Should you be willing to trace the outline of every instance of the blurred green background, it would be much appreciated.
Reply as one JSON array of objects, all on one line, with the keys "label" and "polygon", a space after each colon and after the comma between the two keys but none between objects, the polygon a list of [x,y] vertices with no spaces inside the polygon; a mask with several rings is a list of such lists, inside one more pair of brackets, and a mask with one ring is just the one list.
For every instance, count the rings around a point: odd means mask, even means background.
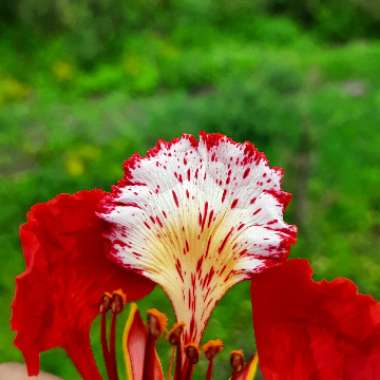
[{"label": "blurred green background", "polygon": [[[12,345],[13,335],[9,329],[10,305],[14,289],[14,278],[24,267],[18,241],[18,227],[25,219],[25,213],[32,204],[49,199],[58,193],[97,187],[107,189],[122,175],[121,164],[133,151],[145,152],[160,137],[168,139],[183,132],[196,134],[201,130],[224,133],[239,141],[250,140],[266,153],[273,165],[282,166],[287,170],[283,188],[295,194],[286,220],[299,226],[299,241],[291,255],[311,258],[318,279],[346,276],[357,282],[361,291],[380,296],[380,41],[380,3],[375,0],[256,0],[141,0],[136,2],[104,0],[1,0],[0,7],[0,254],[1,266],[0,289],[0,361],[21,360],[21,356]],[[219,359],[216,379],[225,379],[228,373],[228,350],[243,347],[248,354],[254,351],[248,285],[242,284],[231,291],[218,307],[207,331],[207,338],[224,338],[226,349]],[[42,355],[42,368],[68,379],[79,379],[63,351],[57,350]],[[156,306],[168,310],[171,306],[157,289],[141,306]],[[169,350],[162,344],[161,351],[166,359]],[[206,363],[202,360],[199,371],[204,371]]]}]

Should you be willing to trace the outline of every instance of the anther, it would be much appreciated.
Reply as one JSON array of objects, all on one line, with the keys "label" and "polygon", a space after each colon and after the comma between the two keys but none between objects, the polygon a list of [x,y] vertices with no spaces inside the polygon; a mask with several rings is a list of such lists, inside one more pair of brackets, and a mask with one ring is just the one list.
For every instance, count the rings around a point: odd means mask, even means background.
[{"label": "anther", "polygon": [[99,313],[104,313],[111,309],[112,297],[111,293],[105,292],[102,296],[99,303]]},{"label": "anther", "polygon": [[180,345],[181,341],[181,337],[185,326],[183,322],[177,322],[168,333],[168,340],[171,345],[176,346]]},{"label": "anther", "polygon": [[223,342],[219,339],[214,339],[216,340],[211,340],[204,344],[203,349],[204,352],[207,359],[210,360],[214,359],[214,358],[217,354],[223,350],[224,346]]},{"label": "anther", "polygon": [[232,369],[233,374],[232,379],[233,380],[235,375],[239,374],[244,368],[245,363],[244,354],[242,350],[235,350],[237,351],[232,351],[230,355],[230,362]]},{"label": "anther", "polygon": [[111,308],[113,313],[115,314],[119,314],[123,309],[126,303],[126,297],[124,292],[120,289],[115,291],[112,294],[112,303]]},{"label": "anther", "polygon": [[187,358],[190,363],[194,365],[195,364],[199,361],[199,348],[197,344],[193,343],[190,343],[185,346],[185,353]]},{"label": "anther", "polygon": [[167,316],[163,313],[156,309],[149,309],[147,312],[148,317],[147,318],[147,322],[148,332],[153,336],[151,337],[157,338],[163,333],[166,328],[167,324]]}]

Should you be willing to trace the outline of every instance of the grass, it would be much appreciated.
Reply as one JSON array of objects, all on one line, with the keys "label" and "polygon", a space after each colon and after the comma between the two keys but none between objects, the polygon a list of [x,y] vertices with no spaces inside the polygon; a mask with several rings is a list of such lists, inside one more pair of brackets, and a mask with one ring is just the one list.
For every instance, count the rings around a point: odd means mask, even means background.
[{"label": "grass", "polygon": [[[380,95],[379,90],[380,46],[378,42],[357,41],[343,46],[328,46],[299,31],[296,26],[286,19],[259,19],[255,25],[223,30],[214,28],[190,26],[174,29],[168,36],[149,32],[126,36],[124,47],[119,56],[97,64],[90,71],[80,67],[57,41],[49,42],[41,52],[36,51],[26,57],[12,49],[6,41],[0,44],[3,68],[0,72],[0,210],[0,259],[2,266],[0,282],[0,301],[3,307],[0,317],[0,361],[21,360],[19,353],[12,345],[13,335],[9,329],[10,305],[14,289],[14,277],[24,269],[17,235],[18,227],[25,219],[25,213],[32,204],[49,199],[58,193],[97,187],[108,189],[121,175],[121,163],[134,151],[144,152],[160,137],[171,138],[183,132],[196,133],[201,130],[223,132],[240,141],[249,139],[268,155],[272,164],[286,168],[284,187],[295,195],[286,220],[299,225],[299,241],[291,255],[311,258],[318,279],[346,276],[356,281],[362,291],[380,295],[380,266],[379,262],[380,222]],[[222,355],[218,378],[226,377],[228,350],[241,347],[252,353],[255,341],[245,333],[251,322],[248,284],[242,284],[231,291],[218,307],[207,331],[207,337],[225,339],[226,349]],[[58,350],[42,355],[42,367],[67,379],[76,379],[77,375],[65,355]],[[141,304],[143,310],[152,305],[170,308],[158,289]],[[19,68],[21,58],[31,63],[28,72]]]}]

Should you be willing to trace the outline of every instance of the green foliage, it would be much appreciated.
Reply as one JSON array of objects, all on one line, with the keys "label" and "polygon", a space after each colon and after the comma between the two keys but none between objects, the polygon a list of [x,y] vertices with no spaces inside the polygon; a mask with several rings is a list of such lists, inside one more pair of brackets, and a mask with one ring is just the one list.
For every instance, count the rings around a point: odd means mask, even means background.
[{"label": "green foliage", "polygon": [[[2,266],[0,285],[0,302],[4,306],[0,318],[0,361],[22,359],[13,346],[8,324],[15,275],[21,272],[24,266],[18,243],[17,231],[31,205],[48,199],[59,193],[97,187],[107,189],[122,176],[121,163],[134,151],[144,152],[160,137],[169,139],[184,132],[197,134],[200,130],[226,133],[238,141],[251,140],[267,154],[272,164],[286,168],[284,187],[295,195],[286,219],[300,226],[299,241],[291,255],[311,258],[318,278],[344,276],[354,279],[364,292],[380,293],[380,267],[378,256],[380,237],[380,166],[380,97],[379,93],[380,47],[379,42],[352,42],[344,46],[330,47],[315,39],[315,33],[305,34],[298,25],[284,17],[267,17],[249,13],[265,7],[265,2],[254,4],[241,0],[238,7],[225,0],[220,8],[216,1],[182,2],[156,1],[161,10],[159,16],[153,14],[150,0],[128,8],[128,33],[121,26],[112,53],[88,53],[82,39],[74,40],[72,29],[53,38],[44,38],[9,28],[0,43],[0,196],[2,207],[0,214],[0,259]],[[247,284],[241,284],[230,292],[218,307],[207,332],[207,338],[219,337],[225,339],[226,349],[221,357],[218,378],[226,378],[228,371],[227,359],[229,349],[243,347],[248,353],[254,350],[253,338],[245,333],[250,323],[250,306]],[[42,367],[68,379],[75,379],[75,372],[67,358],[59,350],[42,355]],[[171,306],[158,289],[140,304],[143,310],[153,305],[167,310]],[[48,3],[48,7],[81,7],[86,2]],[[151,17],[149,27],[139,28],[148,12]],[[119,10],[114,9],[103,16],[113,20]],[[165,16],[178,14],[178,20],[172,25]],[[99,29],[88,10],[90,28]],[[195,24],[191,19],[195,14],[201,22]],[[86,17],[75,10],[72,17]],[[24,0],[31,8],[33,0]],[[166,347],[159,348],[166,357]],[[276,7],[286,6],[278,0]],[[94,342],[98,336],[94,327]],[[65,27],[57,22],[57,29]]]}]

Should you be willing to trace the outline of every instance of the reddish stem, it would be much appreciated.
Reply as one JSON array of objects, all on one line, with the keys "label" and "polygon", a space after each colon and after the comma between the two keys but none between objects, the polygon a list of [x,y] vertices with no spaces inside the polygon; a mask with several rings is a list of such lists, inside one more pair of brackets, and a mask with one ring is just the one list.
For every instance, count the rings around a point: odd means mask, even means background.
[{"label": "reddish stem", "polygon": [[187,362],[185,373],[185,379],[183,380],[191,380],[193,376],[194,368],[195,367],[194,364],[193,364],[188,361]]},{"label": "reddish stem", "polygon": [[180,344],[179,344],[177,345],[176,346],[176,360],[175,373],[174,380],[181,380],[182,361],[182,349]]},{"label": "reddish stem", "polygon": [[108,347],[107,338],[106,316],[106,311],[101,312],[101,342],[103,357],[106,368],[107,373],[109,380],[114,380],[112,370],[112,366],[110,354]]},{"label": "reddish stem", "polygon": [[155,348],[156,338],[152,336],[152,335],[149,331],[148,334],[146,343],[144,359],[143,376],[143,380],[153,380],[154,378],[154,362]]},{"label": "reddish stem", "polygon": [[237,371],[233,372],[233,373],[230,380],[238,380],[242,378],[241,376],[243,372],[243,370],[239,371]]},{"label": "reddish stem", "polygon": [[208,367],[207,371],[206,380],[212,380],[213,369],[214,359],[213,357],[212,359],[210,359],[208,363]]},{"label": "reddish stem", "polygon": [[110,356],[110,363],[112,374],[112,380],[118,380],[117,360],[116,359],[116,323],[117,313],[113,311],[112,316],[110,335],[110,353],[109,358]]}]

